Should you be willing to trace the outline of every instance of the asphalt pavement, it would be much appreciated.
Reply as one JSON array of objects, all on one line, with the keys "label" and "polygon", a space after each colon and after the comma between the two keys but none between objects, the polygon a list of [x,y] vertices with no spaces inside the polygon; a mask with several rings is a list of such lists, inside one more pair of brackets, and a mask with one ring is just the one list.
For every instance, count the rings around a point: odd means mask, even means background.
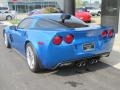
[{"label": "asphalt pavement", "polygon": [[[118,64],[120,61],[120,52],[118,51],[113,50],[110,57],[101,59],[104,62],[101,62],[95,65],[91,66],[90,67],[90,71],[81,70],[80,68],[69,67],[65,67],[52,71],[48,71],[36,74],[31,72],[28,68],[26,61],[17,53],[12,49],[9,49],[5,48],[4,43],[4,41],[2,35],[3,25],[0,25],[0,90],[119,90],[120,88],[120,71],[119,69],[114,67],[114,65]],[[115,64],[114,62],[115,60]]]}]

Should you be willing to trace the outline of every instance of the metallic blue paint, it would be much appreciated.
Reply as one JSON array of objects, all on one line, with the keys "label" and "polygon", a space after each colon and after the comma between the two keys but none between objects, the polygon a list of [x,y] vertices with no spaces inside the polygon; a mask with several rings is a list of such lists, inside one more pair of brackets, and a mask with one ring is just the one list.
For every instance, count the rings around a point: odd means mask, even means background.
[{"label": "metallic blue paint", "polygon": [[[7,34],[9,41],[12,47],[16,49],[25,56],[25,46],[26,42],[30,42],[33,46],[37,56],[41,63],[44,68],[49,69],[50,69],[56,66],[57,64],[61,63],[74,61],[79,60],[86,57],[90,57],[107,52],[111,52],[113,46],[114,38],[115,37],[110,38],[108,37],[106,38],[102,38],[101,34],[103,30],[108,30],[112,29],[111,27],[92,25],[88,26],[90,27],[77,28],[71,29],[63,29],[59,30],[59,28],[55,30],[35,30],[31,29],[27,30],[18,29],[17,31],[13,30],[9,30],[11,29],[8,27],[6,27],[4,32]],[[67,34],[72,34],[74,37],[74,39],[72,43],[70,44],[68,44],[63,41],[62,42],[60,45],[54,45],[52,42],[53,38],[57,35],[59,35],[64,38]],[[84,51],[82,47],[83,43],[84,45],[86,43],[93,43],[95,44],[95,48],[92,50],[88,51]],[[45,16],[49,17],[54,18],[54,15],[36,15],[38,16],[33,16],[28,18],[33,18],[37,20],[39,18],[45,18]],[[61,15],[57,14],[56,17]],[[33,24],[34,26],[34,21]]]}]

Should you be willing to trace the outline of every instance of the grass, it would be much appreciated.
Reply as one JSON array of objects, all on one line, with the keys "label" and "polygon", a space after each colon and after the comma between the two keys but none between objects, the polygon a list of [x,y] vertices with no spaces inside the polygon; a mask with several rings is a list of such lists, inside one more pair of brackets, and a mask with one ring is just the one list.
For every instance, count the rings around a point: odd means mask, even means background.
[{"label": "grass", "polygon": [[14,25],[16,25],[21,21],[17,19],[12,19],[14,20],[7,21]]}]

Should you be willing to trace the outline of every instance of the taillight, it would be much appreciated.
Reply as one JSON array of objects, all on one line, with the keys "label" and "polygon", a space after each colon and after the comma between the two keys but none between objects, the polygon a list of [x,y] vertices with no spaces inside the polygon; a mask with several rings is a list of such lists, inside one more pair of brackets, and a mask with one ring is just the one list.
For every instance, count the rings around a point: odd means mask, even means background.
[{"label": "taillight", "polygon": [[109,30],[108,32],[108,36],[111,37],[113,37],[114,33],[113,30]]},{"label": "taillight", "polygon": [[70,34],[66,35],[66,37],[64,39],[65,42],[69,44],[72,43],[72,42],[74,38],[74,36]]},{"label": "taillight", "polygon": [[60,45],[62,41],[62,37],[60,36],[55,36],[53,39],[53,44],[58,45]]},{"label": "taillight", "polygon": [[105,38],[107,37],[107,31],[103,31],[102,33],[102,37]]}]

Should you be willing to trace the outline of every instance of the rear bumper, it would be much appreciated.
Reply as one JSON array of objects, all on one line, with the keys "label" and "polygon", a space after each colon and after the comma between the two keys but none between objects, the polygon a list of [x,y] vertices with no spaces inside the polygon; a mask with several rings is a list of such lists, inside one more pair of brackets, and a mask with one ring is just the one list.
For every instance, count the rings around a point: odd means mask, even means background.
[{"label": "rear bumper", "polygon": [[52,69],[56,69],[57,67],[71,64],[77,62],[89,60],[93,58],[96,58],[101,57],[99,58],[104,57],[108,57],[110,54],[110,52],[107,52],[103,53],[95,55],[92,56],[79,58],[80,59],[67,60],[64,62],[59,63],[52,68]]},{"label": "rear bumper", "polygon": [[106,49],[104,50],[100,50],[89,52],[79,52],[79,53],[75,51],[72,51],[68,50],[67,52],[67,48],[65,51],[60,51],[58,48],[58,51],[54,52],[56,51],[51,51],[51,53],[47,54],[47,56],[43,58],[45,59],[41,59],[42,61],[41,62],[43,67],[47,69],[52,69],[59,66],[59,65],[63,64],[67,62],[71,62],[80,61],[84,59],[86,59],[94,57],[105,57],[109,56],[109,55],[111,51],[111,49],[107,50]]}]

